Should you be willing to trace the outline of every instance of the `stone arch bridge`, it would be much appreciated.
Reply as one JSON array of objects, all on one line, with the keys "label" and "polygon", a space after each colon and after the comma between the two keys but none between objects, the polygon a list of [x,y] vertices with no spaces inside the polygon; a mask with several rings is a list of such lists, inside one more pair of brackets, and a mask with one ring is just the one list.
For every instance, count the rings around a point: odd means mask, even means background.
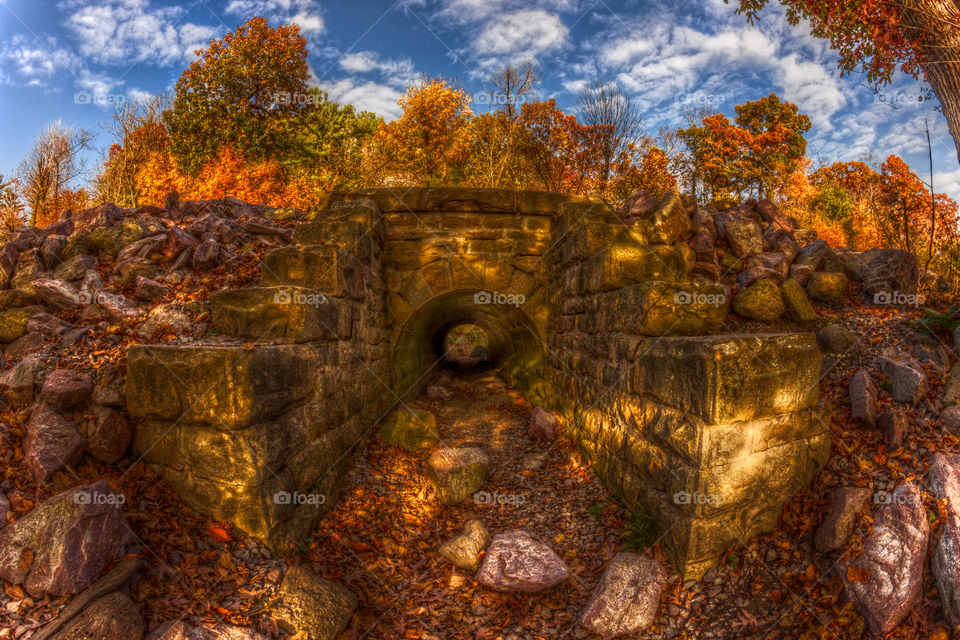
[{"label": "stone arch bridge", "polygon": [[[715,283],[688,281],[692,261],[675,228],[681,200],[668,198],[648,220],[624,220],[602,200],[535,192],[429,188],[332,195],[323,210],[296,224],[291,246],[273,250],[263,258],[259,287],[215,292],[210,301],[215,336],[191,346],[137,346],[128,355],[127,401],[137,425],[134,447],[195,509],[233,523],[279,550],[308,536],[324,511],[334,506],[345,475],[373,428],[389,411],[415,395],[439,360],[446,331],[461,323],[479,324],[490,336],[491,354],[507,378],[532,403],[561,413],[567,431],[610,489],[629,505],[650,515],[684,577],[699,577],[727,547],[774,527],[784,502],[807,484],[830,452],[829,424],[818,398],[819,352],[811,334],[723,335],[727,307],[726,289]],[[324,495],[321,509],[297,496]]]}]

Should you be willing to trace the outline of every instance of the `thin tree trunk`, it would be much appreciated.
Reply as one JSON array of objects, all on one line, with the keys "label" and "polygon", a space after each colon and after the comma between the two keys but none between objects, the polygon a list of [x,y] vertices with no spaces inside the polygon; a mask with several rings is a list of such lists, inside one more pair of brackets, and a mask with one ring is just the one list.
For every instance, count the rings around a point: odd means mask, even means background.
[{"label": "thin tree trunk", "polygon": [[921,65],[926,75],[926,79],[940,101],[960,159],[960,0],[901,0],[903,23],[909,36],[917,39],[922,56]]}]

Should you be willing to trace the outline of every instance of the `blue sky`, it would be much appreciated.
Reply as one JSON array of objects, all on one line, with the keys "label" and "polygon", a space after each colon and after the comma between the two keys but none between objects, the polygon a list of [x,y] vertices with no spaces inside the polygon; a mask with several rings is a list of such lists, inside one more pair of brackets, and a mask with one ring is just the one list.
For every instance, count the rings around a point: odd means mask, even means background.
[{"label": "blue sky", "polygon": [[[406,86],[424,74],[455,78],[475,95],[475,111],[489,109],[483,93],[489,73],[511,60],[533,59],[540,67],[540,96],[555,98],[562,108],[572,109],[578,88],[597,75],[617,78],[644,108],[649,129],[683,125],[682,106],[701,104],[732,115],[734,105],[774,92],[798,105],[813,120],[807,153],[817,162],[855,159],[863,153],[901,154],[922,177],[928,172],[924,119],[929,121],[934,142],[935,188],[960,200],[960,166],[942,114],[935,111],[936,102],[918,102],[922,84],[900,75],[879,100],[858,74],[840,78],[834,53],[803,26],[788,26],[779,7],[770,7],[753,27],[721,0],[656,2],[647,0],[209,0],[0,0],[0,172],[11,176],[39,130],[53,119],[101,131],[115,103],[170,90],[196,49],[255,15],[264,15],[275,23],[298,23],[309,42],[313,80],[337,99],[393,118],[398,112],[396,101]],[[97,142],[105,147],[110,139],[102,132]]]}]

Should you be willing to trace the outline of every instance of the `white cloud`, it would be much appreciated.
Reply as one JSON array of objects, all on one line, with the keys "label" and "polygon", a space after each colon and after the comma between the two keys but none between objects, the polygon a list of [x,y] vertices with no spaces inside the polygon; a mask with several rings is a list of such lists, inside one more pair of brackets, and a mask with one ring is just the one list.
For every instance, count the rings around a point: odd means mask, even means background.
[{"label": "white cloud", "polygon": [[478,54],[515,59],[533,58],[546,50],[566,43],[569,31],[557,15],[543,10],[522,10],[516,12],[498,15],[488,22],[474,40],[474,49]]},{"label": "white cloud", "polygon": [[414,83],[416,79],[413,62],[409,58],[395,59],[382,58],[376,52],[368,51],[362,51],[347,54],[342,57],[339,62],[340,67],[350,73],[378,73],[382,75],[385,82],[394,86],[405,87]]},{"label": "white cloud", "polygon": [[328,93],[330,97],[342,104],[351,104],[358,109],[374,112],[389,120],[399,117],[401,110],[397,102],[403,91],[389,86],[373,82],[357,83],[350,77],[333,82],[320,82],[319,87]]},{"label": "white cloud", "polygon": [[58,46],[55,40],[51,38],[43,42],[38,42],[21,35],[16,35],[0,48],[0,67],[4,68],[6,81],[11,82],[17,79],[29,84],[38,85],[45,85],[57,72],[76,68],[80,61],[72,53]]},{"label": "white cloud", "polygon": [[162,66],[177,63],[192,56],[194,49],[204,46],[217,33],[216,29],[191,23],[175,24],[183,11],[176,8],[151,9],[145,0],[82,0],[70,5],[73,10],[65,22],[67,28],[77,41],[80,54],[89,59],[102,64],[124,64],[151,62]]},{"label": "white cloud", "polygon": [[300,27],[302,33],[307,36],[314,36],[322,34],[325,29],[325,22],[319,11],[318,3],[314,0],[230,0],[225,10],[229,14],[242,18],[246,20],[254,16],[263,16],[274,23],[295,24]]}]

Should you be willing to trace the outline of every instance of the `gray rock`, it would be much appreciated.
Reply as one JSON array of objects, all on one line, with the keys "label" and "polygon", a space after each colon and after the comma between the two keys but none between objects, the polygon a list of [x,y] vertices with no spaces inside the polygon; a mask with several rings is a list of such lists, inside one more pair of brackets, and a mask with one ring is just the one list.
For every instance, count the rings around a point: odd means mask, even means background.
[{"label": "gray rock", "polygon": [[915,257],[911,252],[895,249],[872,249],[861,254],[860,259],[863,268],[862,287],[863,292],[869,301],[874,301],[877,296],[888,296],[891,300],[894,294],[912,294],[917,291],[919,280],[919,268]]},{"label": "gray rock", "polygon": [[879,417],[877,425],[883,436],[885,441],[890,449],[895,449],[902,446],[908,424],[908,420],[905,412],[901,409],[897,407],[893,407],[882,413]]},{"label": "gray rock", "polygon": [[931,567],[937,586],[945,616],[953,629],[960,625],[960,517],[955,513],[950,513],[944,525],[941,529],[940,538],[931,562]]},{"label": "gray rock", "polygon": [[439,555],[449,560],[459,568],[470,571],[476,571],[479,565],[479,554],[486,546],[490,539],[489,533],[480,520],[473,519],[467,522],[462,533],[446,541],[439,549]]},{"label": "gray rock", "polygon": [[[840,572],[847,597],[856,604],[870,631],[875,634],[885,635],[900,623],[919,603],[922,596],[923,575],[929,536],[929,523],[919,490],[913,483],[904,483],[890,494],[888,502],[877,511],[872,532],[864,541],[861,554],[843,566]],[[865,582],[849,579],[851,574],[865,575]],[[859,571],[849,572],[848,566],[852,566]]]},{"label": "gray rock", "polygon": [[86,272],[95,268],[97,263],[97,258],[93,256],[84,254],[78,254],[61,263],[54,269],[53,274],[54,278],[68,282],[72,282],[82,280]]},{"label": "gray rock", "polygon": [[173,305],[161,304],[150,310],[145,321],[138,330],[138,335],[145,338],[150,338],[162,333],[171,333],[181,335],[189,332],[191,325],[191,319],[185,312]]},{"label": "gray rock", "polygon": [[559,418],[555,413],[541,407],[535,407],[531,413],[527,427],[528,435],[534,439],[538,439],[551,440],[555,438],[559,429]]},{"label": "gray rock", "polygon": [[828,553],[841,549],[848,541],[856,523],[857,516],[861,513],[868,504],[873,492],[869,487],[841,487],[836,489],[831,493],[829,506],[824,518],[815,532],[814,543],[817,550],[822,553]]},{"label": "gray rock", "polygon": [[56,309],[67,310],[71,309],[79,305],[81,301],[78,290],[72,285],[64,280],[44,278],[37,278],[32,283],[35,294],[42,302]]},{"label": "gray rock", "polygon": [[22,408],[32,403],[34,396],[34,375],[38,364],[35,357],[26,357],[12,367],[0,374],[0,402],[11,408]]},{"label": "gray rock", "polygon": [[851,416],[858,425],[865,427],[875,427],[877,416],[876,412],[877,390],[868,371],[864,369],[859,369],[853,375],[848,389],[851,409]]},{"label": "gray rock", "polygon": [[940,413],[940,419],[943,423],[945,429],[949,432],[955,435],[960,435],[960,405],[954,405],[946,408]]},{"label": "gray rock", "polygon": [[667,578],[667,573],[659,562],[647,556],[631,553],[617,553],[606,568],[580,620],[580,626],[608,640],[615,637],[627,635],[635,636],[651,625],[659,608],[661,595]]},{"label": "gray rock", "polygon": [[960,363],[956,363],[950,370],[948,379],[943,391],[942,403],[946,406],[950,406],[960,404]]},{"label": "gray rock", "polygon": [[135,286],[135,292],[134,296],[139,300],[146,301],[154,301],[164,296],[169,292],[169,288],[162,284],[154,280],[138,275]]},{"label": "gray rock", "polygon": [[806,285],[814,271],[813,267],[806,265],[792,264],[789,269],[789,278],[796,281],[801,285]]},{"label": "gray rock", "polygon": [[91,397],[93,390],[93,381],[89,374],[83,371],[68,369],[59,369],[50,373],[45,380],[38,398],[39,402],[45,403],[55,409],[70,409],[86,401]]},{"label": "gray rock", "polygon": [[890,380],[892,387],[892,394],[895,399],[901,402],[907,402],[915,405],[928,389],[926,373],[914,367],[899,353],[899,359],[881,356],[879,360],[881,368],[885,376]]},{"label": "gray rock", "polygon": [[756,221],[744,214],[734,214],[723,224],[726,240],[732,253],[740,258],[761,253],[763,249],[762,229]]},{"label": "gray rock", "polygon": [[515,531],[494,536],[488,548],[481,567],[475,579],[485,586],[498,591],[513,592],[534,593],[548,589],[566,580],[569,575],[569,570],[560,558],[546,545],[536,540],[525,532]]}]

